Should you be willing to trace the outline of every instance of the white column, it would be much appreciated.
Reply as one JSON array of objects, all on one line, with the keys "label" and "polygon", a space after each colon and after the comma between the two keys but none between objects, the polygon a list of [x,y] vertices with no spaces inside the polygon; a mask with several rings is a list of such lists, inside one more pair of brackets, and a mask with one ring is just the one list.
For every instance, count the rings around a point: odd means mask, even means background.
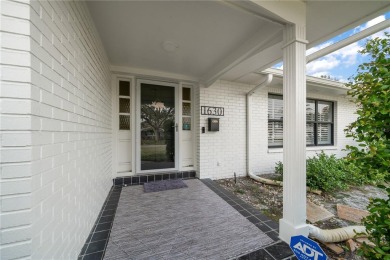
[{"label": "white column", "polygon": [[298,235],[303,235],[308,236],[309,230],[306,221],[306,70],[306,37],[305,26],[289,24],[284,28],[283,67],[284,74],[283,83],[283,100],[284,108],[283,129],[284,129],[283,140],[283,217],[280,221],[280,238],[289,244],[291,236]]}]

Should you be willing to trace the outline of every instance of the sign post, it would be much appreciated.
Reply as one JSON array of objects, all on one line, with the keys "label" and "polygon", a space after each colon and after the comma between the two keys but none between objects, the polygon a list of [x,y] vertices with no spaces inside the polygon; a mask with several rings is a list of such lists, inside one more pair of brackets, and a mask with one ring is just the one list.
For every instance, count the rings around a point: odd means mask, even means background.
[{"label": "sign post", "polygon": [[291,237],[290,243],[290,247],[296,256],[299,260],[326,260],[327,258],[326,254],[325,253],[319,245],[314,241],[301,235],[297,236],[295,236]]}]

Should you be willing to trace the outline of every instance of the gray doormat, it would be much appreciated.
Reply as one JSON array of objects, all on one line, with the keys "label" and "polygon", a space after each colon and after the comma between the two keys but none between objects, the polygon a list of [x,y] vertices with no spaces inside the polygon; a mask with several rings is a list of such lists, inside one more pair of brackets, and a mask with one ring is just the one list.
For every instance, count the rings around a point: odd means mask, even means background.
[{"label": "gray doormat", "polygon": [[178,180],[166,180],[154,182],[144,183],[144,192],[157,192],[161,191],[174,189],[187,188],[187,185],[180,179],[176,179]]}]

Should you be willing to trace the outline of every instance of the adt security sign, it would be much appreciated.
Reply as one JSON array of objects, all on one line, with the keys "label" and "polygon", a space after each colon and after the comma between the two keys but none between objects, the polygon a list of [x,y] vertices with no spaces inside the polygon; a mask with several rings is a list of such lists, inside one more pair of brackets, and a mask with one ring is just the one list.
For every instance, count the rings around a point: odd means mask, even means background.
[{"label": "adt security sign", "polygon": [[326,260],[327,258],[326,254],[324,252],[318,244],[312,240],[305,237],[301,235],[297,236],[295,236],[291,237],[290,246],[290,247],[296,256],[299,260]]}]

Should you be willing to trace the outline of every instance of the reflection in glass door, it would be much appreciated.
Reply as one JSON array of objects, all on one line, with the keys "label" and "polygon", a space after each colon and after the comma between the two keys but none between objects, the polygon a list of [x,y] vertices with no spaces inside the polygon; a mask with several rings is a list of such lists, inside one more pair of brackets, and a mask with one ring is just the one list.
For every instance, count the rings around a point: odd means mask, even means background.
[{"label": "reflection in glass door", "polygon": [[141,170],[151,170],[175,168],[175,115],[175,88],[173,87],[142,83],[141,82],[140,94],[141,116],[140,150],[141,154]]}]

